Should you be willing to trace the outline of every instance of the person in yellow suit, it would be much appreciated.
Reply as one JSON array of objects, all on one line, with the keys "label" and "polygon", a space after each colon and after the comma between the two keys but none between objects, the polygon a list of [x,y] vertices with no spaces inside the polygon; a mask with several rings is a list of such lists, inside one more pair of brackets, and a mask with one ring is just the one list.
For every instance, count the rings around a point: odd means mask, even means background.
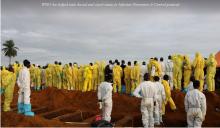
[{"label": "person in yellow suit", "polygon": [[41,87],[41,71],[40,66],[36,66],[34,71],[35,75],[36,85],[35,86],[35,90],[38,90],[39,91]]},{"label": "person in yellow suit", "polygon": [[82,65],[80,65],[78,72],[79,86],[79,90],[82,91],[83,91],[83,86],[84,80],[83,76],[84,72],[84,66]]},{"label": "person in yellow suit", "polygon": [[30,71],[30,75],[31,87],[35,87],[36,86],[36,82],[35,69],[35,64],[32,64],[29,70]]},{"label": "person in yellow suit", "polygon": [[72,70],[72,63],[69,63],[68,67],[67,65],[66,75],[67,79],[66,77],[67,81],[67,90],[72,90],[73,88],[72,84],[73,80],[71,79],[73,79],[72,74],[73,73]]},{"label": "person in yellow suit", "polygon": [[46,86],[48,87],[52,87],[52,68],[51,70],[52,66],[51,64],[48,64],[45,72],[46,82]]},{"label": "person in yellow suit", "polygon": [[4,93],[5,88],[7,84],[7,76],[9,73],[9,71],[4,67],[6,66],[2,66],[1,69],[1,94]]},{"label": "person in yellow suit", "polygon": [[162,113],[164,116],[165,112],[165,108],[167,103],[169,103],[171,110],[175,111],[176,110],[176,106],[171,96],[171,92],[169,82],[168,84],[169,76],[168,75],[164,75],[162,82],[163,85],[165,90],[166,98],[164,102],[162,104]]},{"label": "person in yellow suit", "polygon": [[92,68],[93,64],[91,62],[89,66],[85,66],[84,77],[84,81],[83,92],[90,91],[91,91],[92,87]]},{"label": "person in yellow suit", "polygon": [[195,80],[199,80],[200,82],[200,86],[199,90],[202,91],[203,91],[204,81],[204,71],[205,61],[201,54],[198,52],[197,52],[195,56],[195,58],[193,62],[194,74]]},{"label": "person in yellow suit", "polygon": [[64,89],[68,89],[67,82],[67,76],[68,64],[66,64],[63,66],[62,73],[62,88]]},{"label": "person in yellow suit", "polygon": [[152,60],[152,64],[155,68],[155,72],[154,76],[156,76],[160,77],[162,75],[162,71],[160,63],[159,63],[157,58],[155,57],[153,61]]},{"label": "person in yellow suit", "polygon": [[101,61],[100,63],[99,72],[99,84],[98,84],[99,86],[101,82],[105,82],[104,81],[105,74],[104,73],[106,65],[105,61]]},{"label": "person in yellow suit", "polygon": [[131,68],[132,70],[131,65],[131,63],[130,60],[124,70],[124,78],[126,89],[126,94],[131,94]]},{"label": "person in yellow suit", "polygon": [[190,82],[190,80],[192,72],[192,65],[188,56],[186,56],[188,55],[184,56],[184,67],[183,65],[184,71],[184,91],[186,92],[187,89]]},{"label": "person in yellow suit", "polygon": [[98,62],[95,62],[93,66],[92,75],[93,79],[92,77],[92,90],[95,90],[93,91],[97,90],[99,77],[99,70],[98,72],[99,67]]},{"label": "person in yellow suit", "polygon": [[10,66],[9,69],[9,71],[6,71],[6,69],[3,73],[3,85],[5,89],[4,96],[5,97],[4,102],[3,110],[4,112],[9,111],[11,110],[10,105],[13,99],[14,88],[16,81],[16,74],[15,74],[12,66]]},{"label": "person in yellow suit", "polygon": [[182,72],[183,60],[181,56],[182,55],[175,55],[172,57],[173,61],[173,82],[175,89],[181,90],[181,84],[182,76]]},{"label": "person in yellow suit", "polygon": [[78,67],[77,63],[74,63],[73,65],[72,72],[72,76],[73,78],[72,79],[73,83],[72,81],[73,86],[73,90],[78,90],[79,86],[78,88],[79,84],[78,86]]},{"label": "person in yellow suit", "polygon": [[137,61],[134,61],[134,66],[131,70],[131,79],[132,80],[131,83],[132,81],[131,85],[132,83],[131,92],[132,94],[134,90],[140,83],[140,66],[139,66]]},{"label": "person in yellow suit", "polygon": [[121,82],[122,72],[122,68],[120,67],[120,63],[118,62],[116,62],[116,64],[113,68],[113,90],[115,94],[116,92],[121,93]]},{"label": "person in yellow suit", "polygon": [[55,68],[57,63],[56,60],[54,64],[51,64],[52,80],[52,87],[56,87],[57,84],[55,83],[57,82],[56,79],[57,79],[56,72],[56,68]]},{"label": "person in yellow suit", "polygon": [[[150,79],[152,82],[154,74],[155,73],[152,73],[156,71],[153,71],[152,70],[153,65],[152,64],[154,60],[153,58],[150,58],[149,63],[147,65],[148,71],[150,75]],[[154,70],[155,70],[155,68],[153,69]]]},{"label": "person in yellow suit", "polygon": [[208,91],[215,91],[215,82],[214,77],[215,79],[216,70],[217,60],[216,62],[214,54],[210,54],[210,55],[206,63],[207,67],[207,72],[206,79],[207,87]]}]

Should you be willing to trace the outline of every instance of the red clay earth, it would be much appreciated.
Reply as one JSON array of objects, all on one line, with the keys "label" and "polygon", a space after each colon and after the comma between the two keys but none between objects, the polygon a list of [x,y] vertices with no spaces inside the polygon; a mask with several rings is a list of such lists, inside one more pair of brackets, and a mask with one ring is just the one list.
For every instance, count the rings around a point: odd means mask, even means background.
[{"label": "red clay earth", "polygon": [[[42,91],[32,91],[31,100],[33,110],[37,115],[33,117],[27,117],[23,115],[17,113],[16,107],[18,94],[17,92],[18,88],[15,86],[14,97],[12,107],[13,111],[9,112],[1,112],[1,126],[7,127],[18,126],[42,127],[53,126],[61,127],[82,126],[90,126],[90,124],[94,119],[96,115],[100,114],[98,107],[97,100],[97,96],[96,92],[87,92],[83,93],[79,91],[74,91],[60,90],[53,88],[48,88]],[[141,120],[140,105],[140,99],[123,94],[113,94],[113,101],[112,122],[115,122],[115,126],[140,127],[142,126]],[[173,99],[177,106],[178,110],[174,112],[170,110],[169,105],[167,105],[166,110],[166,114],[164,117],[164,124],[161,126],[178,127],[182,127],[187,126],[186,119],[186,114],[184,110],[184,93],[177,91],[173,91],[172,94]],[[218,92],[214,93],[206,92],[205,93],[207,100],[207,113],[205,121],[203,122],[203,126],[220,126],[220,112],[215,110],[216,108],[220,109],[220,93]],[[2,100],[0,101],[4,101],[4,96],[1,96]],[[2,106],[4,104],[1,102]]]}]

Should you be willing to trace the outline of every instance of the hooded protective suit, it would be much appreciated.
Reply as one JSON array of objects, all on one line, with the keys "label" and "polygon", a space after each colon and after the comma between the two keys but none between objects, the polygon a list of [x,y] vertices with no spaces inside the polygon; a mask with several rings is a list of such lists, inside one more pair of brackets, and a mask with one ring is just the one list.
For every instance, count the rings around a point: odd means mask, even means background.
[{"label": "hooded protective suit", "polygon": [[91,91],[92,87],[92,66],[85,66],[84,75],[84,84],[83,89],[84,93],[86,91]]},{"label": "hooded protective suit", "polygon": [[201,55],[200,53],[196,53],[196,56],[193,62],[194,74],[195,80],[199,80],[200,82],[200,86],[199,90],[202,91],[203,91],[204,81],[204,69],[205,63],[204,59]]},{"label": "hooded protective suit", "polygon": [[36,69],[34,68],[37,68],[33,65],[32,64],[29,70],[30,72],[30,73],[31,86],[32,86],[36,88],[37,85],[36,80],[37,82],[36,78],[37,80],[36,75],[35,71]]},{"label": "hooded protective suit", "polygon": [[[145,81],[143,82],[138,86],[137,87],[135,90],[133,94],[137,97],[142,98],[141,105],[142,121],[144,127],[153,127],[154,125],[154,119],[153,114],[154,106],[154,102],[156,102],[156,89],[154,83],[150,81]],[[141,96],[140,94],[141,92]]]},{"label": "hooded protective suit", "polygon": [[35,73],[36,86],[35,87],[36,90],[40,90],[41,84],[41,69],[39,67],[35,67],[34,73]]},{"label": "hooded protective suit", "polygon": [[30,85],[30,73],[28,68],[24,66],[20,71],[19,74],[17,82],[19,88],[18,105],[18,113],[23,113],[28,116],[34,116],[34,114],[35,113],[31,112],[30,95],[31,94]]},{"label": "hooded protective suit", "polygon": [[[151,78],[152,76],[152,63],[153,59],[150,59],[148,65],[147,63],[148,73],[149,71]],[[153,78],[152,77],[152,79],[153,79]]]},{"label": "hooded protective suit", "polygon": [[74,64],[72,70],[72,78],[73,76],[72,80],[73,82],[72,81],[73,85],[73,90],[79,90],[79,84],[78,80],[79,82],[78,77],[78,65],[76,64]]},{"label": "hooded protective suit", "polygon": [[117,91],[117,86],[118,88],[118,92],[121,93],[121,81],[122,73],[122,69],[119,65],[115,65],[113,68],[113,90],[115,94]]},{"label": "hooded protective suit", "polygon": [[106,65],[105,62],[106,61],[102,61],[100,62],[99,73],[99,84],[104,81],[105,73],[104,75]]},{"label": "hooded protective suit", "polygon": [[127,65],[124,70],[124,78],[126,89],[126,94],[131,94],[131,66]]},{"label": "hooded protective suit", "polygon": [[162,75],[162,71],[161,66],[159,62],[155,60],[154,61],[153,59],[152,64],[155,68],[155,72],[154,76],[158,76],[159,77]]},{"label": "hooded protective suit", "polygon": [[67,89],[70,90],[71,90],[71,87],[73,90],[72,85],[72,81],[73,83],[72,77],[73,79],[72,74],[72,66],[71,68],[68,64],[67,66],[66,73],[67,85]]},{"label": "hooded protective suit", "polygon": [[187,121],[188,127],[200,127],[202,126],[202,122],[204,121],[206,113],[206,98],[204,94],[197,89],[194,89],[188,92],[187,93],[185,97],[184,103],[185,105],[185,110],[187,113]]},{"label": "hooded protective suit", "polygon": [[166,98],[164,87],[160,82],[154,82],[154,84],[156,91],[156,105],[154,109],[154,121],[156,125],[158,125],[163,122],[162,119],[162,103],[165,102]]},{"label": "hooded protective suit", "polygon": [[84,72],[84,67],[81,65],[78,71],[79,87],[79,90],[82,91],[83,91],[83,86],[84,80],[83,76]]},{"label": "hooded protective suit", "polygon": [[55,65],[56,78],[55,76],[56,80],[56,87],[59,89],[63,88],[62,87],[62,80],[61,76],[62,72],[62,66],[57,64],[58,65]]},{"label": "hooded protective suit", "polygon": [[131,78],[132,82],[131,85],[132,83],[131,92],[133,92],[135,88],[139,85],[140,81],[140,66],[138,64],[134,65],[134,66],[131,70]]},{"label": "hooded protective suit", "polygon": [[165,107],[168,101],[170,106],[170,107],[172,110],[176,110],[176,106],[171,96],[170,86],[169,85],[168,81],[164,80],[162,80],[162,83],[164,87],[166,96],[166,100],[163,102],[162,107],[162,112],[163,116],[165,113]]},{"label": "hooded protective suit", "polygon": [[51,87],[52,85],[52,78],[53,80],[52,75],[52,71],[51,67],[52,69],[51,64],[48,64],[48,68],[47,66],[45,73],[46,81],[46,86]]},{"label": "hooded protective suit", "polygon": [[5,83],[3,83],[7,85],[5,85],[5,89],[4,96],[5,96],[4,103],[3,111],[10,111],[11,109],[10,110],[10,105],[13,99],[14,88],[16,81],[16,74],[12,72],[7,72],[7,74],[4,79]]},{"label": "hooded protective suit", "polygon": [[173,70],[173,82],[175,89],[181,90],[181,86],[182,74],[182,69],[183,63],[182,59],[180,55],[175,56],[177,55],[173,56],[173,59],[172,57],[174,65]]},{"label": "hooded protective suit", "polygon": [[214,54],[210,54],[209,58],[208,59],[206,64],[207,66],[207,70],[206,81],[208,89],[208,91],[215,91],[215,82],[214,77],[215,79],[216,70],[217,60],[216,62]]},{"label": "hooded protective suit", "polygon": [[187,89],[190,82],[190,78],[192,73],[192,66],[190,60],[188,56],[185,56],[184,59],[184,89]]},{"label": "hooded protective suit", "polygon": [[68,89],[67,82],[67,76],[68,64],[65,64],[62,71],[63,75],[62,76],[62,88],[64,89]]},{"label": "hooded protective suit", "polygon": [[93,64],[92,77],[93,75],[92,82],[92,90],[97,90],[98,83],[99,79],[99,67],[98,62],[95,62],[94,66]]},{"label": "hooded protective suit", "polygon": [[99,85],[98,90],[98,98],[99,102],[101,102],[102,115],[102,119],[107,121],[110,122],[111,120],[112,104],[112,83],[107,82],[103,82]]},{"label": "hooded protective suit", "polygon": [[172,91],[173,89],[173,61],[172,60],[168,60],[165,66],[165,71],[166,73],[169,77],[169,84]]}]

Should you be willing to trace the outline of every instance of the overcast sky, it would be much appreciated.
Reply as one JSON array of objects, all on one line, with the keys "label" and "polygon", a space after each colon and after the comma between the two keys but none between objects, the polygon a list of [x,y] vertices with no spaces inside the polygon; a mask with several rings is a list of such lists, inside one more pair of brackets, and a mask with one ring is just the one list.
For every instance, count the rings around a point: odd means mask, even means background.
[{"label": "overcast sky", "polygon": [[[87,63],[97,60],[119,59],[132,60],[145,60],[150,57],[167,57],[167,55],[175,53],[186,54],[193,58],[195,52],[199,51],[206,57],[211,53],[215,53],[220,50],[220,7],[219,9],[220,2],[210,0],[209,3],[201,0],[191,2],[184,0],[137,0],[129,1],[115,0],[114,3],[140,3],[144,4],[157,3],[161,3],[174,4],[179,5],[174,7],[154,6],[136,7],[138,6],[124,7],[75,7],[71,6],[67,7],[42,6],[42,3],[65,3],[67,2],[56,0],[2,0],[1,7],[2,11],[1,20],[1,44],[10,39],[13,39],[17,47],[19,47],[18,56],[12,60],[16,60],[21,61],[26,58],[31,60],[32,63],[41,64],[51,63],[58,59],[64,63],[70,62]],[[110,4],[106,2],[91,0],[85,1],[79,3],[101,3]],[[8,59],[1,54],[1,60],[3,65],[8,64]],[[77,0],[69,0],[68,3],[72,4],[77,3]]]}]

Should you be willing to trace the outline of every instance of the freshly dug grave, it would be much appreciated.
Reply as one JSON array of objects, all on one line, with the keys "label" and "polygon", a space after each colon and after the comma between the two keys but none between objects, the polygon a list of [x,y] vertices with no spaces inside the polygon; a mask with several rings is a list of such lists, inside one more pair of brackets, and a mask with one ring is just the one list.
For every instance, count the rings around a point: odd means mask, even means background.
[{"label": "freshly dug grave", "polygon": [[[90,126],[91,121],[92,122],[96,115],[101,114],[98,108],[97,99],[97,92],[87,92],[83,93],[78,91],[59,90],[55,88],[48,88],[44,90],[40,91],[32,91],[31,98],[31,102],[33,107],[33,111],[37,114],[33,117],[26,117],[20,114],[17,114],[16,107],[18,94],[17,92],[19,88],[15,87],[13,103],[12,104],[12,112],[1,112],[1,126],[23,126],[38,127],[45,126],[43,127],[51,126],[61,127],[80,126]],[[140,109],[140,99],[123,94],[113,94],[113,101],[112,122],[115,122],[115,126],[130,126],[141,127],[142,125]],[[184,108],[184,98],[185,94],[181,92],[177,91],[173,91],[172,94],[173,99],[177,107],[177,111],[174,112],[170,110],[169,105],[166,106],[166,114],[164,117],[164,124],[161,126],[178,127],[182,127],[187,126],[186,119],[186,114]],[[207,114],[203,126],[220,126],[220,112],[217,110],[220,109],[220,92],[213,93],[207,92],[203,92],[206,96],[207,100]],[[1,96],[1,105],[4,100],[4,96]]]}]

